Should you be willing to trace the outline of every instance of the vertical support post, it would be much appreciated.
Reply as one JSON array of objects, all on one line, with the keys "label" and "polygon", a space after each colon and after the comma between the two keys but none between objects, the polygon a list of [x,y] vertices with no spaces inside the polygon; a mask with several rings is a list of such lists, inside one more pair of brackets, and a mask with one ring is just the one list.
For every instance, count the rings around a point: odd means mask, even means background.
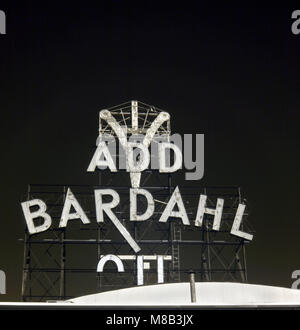
[{"label": "vertical support post", "polygon": [[[172,225],[170,220],[168,223],[168,236],[169,246],[170,252],[172,256],[172,264],[171,269],[169,275],[171,280],[174,280],[174,256],[173,251],[172,234]],[[168,194],[169,194],[168,198],[170,198],[171,194],[171,177],[169,173],[168,175]]]},{"label": "vertical support post", "polygon": [[[206,234],[207,252],[207,258],[206,262],[207,270],[207,275],[208,281],[211,280],[211,261],[210,244],[210,232],[208,227],[206,223],[205,222]],[[204,194],[206,195],[207,192],[205,187]]]},{"label": "vertical support post", "polygon": [[[100,259],[101,254],[101,250],[100,243],[99,244],[101,237],[101,227],[100,229],[101,224],[99,223],[97,223],[97,261],[101,260]],[[97,289],[101,291],[102,283],[101,278],[102,280],[102,274],[99,272],[97,272]],[[99,171],[99,175],[98,180],[99,178],[98,185],[101,186],[102,184],[102,180],[101,171]]]},{"label": "vertical support post", "polygon": [[137,256],[137,285],[143,285],[144,283],[144,275],[143,258],[144,260],[143,256]]},{"label": "vertical support post", "polygon": [[[206,249],[207,249],[209,245],[207,244],[209,239],[209,234],[207,230],[206,234],[205,236],[206,220],[203,216],[203,218],[201,232],[201,238],[205,243],[205,245],[201,245],[201,280],[203,281],[207,276],[207,271],[205,255]],[[206,190],[204,187],[204,195],[206,195]]]},{"label": "vertical support post", "polygon": [[[97,258],[98,262],[100,259],[101,253],[100,242],[99,244],[101,237],[100,223],[98,223],[97,226]],[[97,289],[101,291],[101,274],[99,271],[97,274]]]},{"label": "vertical support post", "polygon": [[[25,231],[24,245],[23,266],[22,287],[21,292],[23,302],[24,301],[26,301],[26,290],[28,279],[28,274],[29,272],[31,255],[30,250],[31,247],[29,241],[29,236],[27,228],[26,227]],[[30,200],[30,184],[28,184],[27,193],[27,200]]]},{"label": "vertical support post", "polygon": [[[242,242],[243,259],[244,269],[243,276],[242,277],[242,281],[246,283],[248,282],[247,274],[247,270],[246,255],[246,250],[244,242]],[[241,188],[239,187],[238,186],[239,203],[243,203],[242,202]],[[242,231],[244,230],[243,221],[241,225],[241,229]],[[242,271],[241,274],[242,276]]]},{"label": "vertical support post", "polygon": [[59,293],[60,299],[65,299],[65,242],[64,244],[65,236],[65,229],[64,227],[61,231],[60,239],[61,249],[60,268],[61,266],[60,273],[60,295]]},{"label": "vertical support post", "polygon": [[[172,238],[170,234],[171,230],[170,221],[168,226],[169,228],[168,237],[170,244],[169,246],[170,252],[172,256],[172,263],[169,263],[168,270],[168,281],[169,281],[173,280],[174,276],[173,269],[173,263],[174,258],[172,244]],[[169,172],[168,177],[168,183],[167,187],[169,196],[167,197],[170,198],[171,194],[171,175]]]},{"label": "vertical support post", "polygon": [[28,271],[30,256],[28,246],[28,233],[26,229],[25,231],[24,246],[23,265],[22,285],[21,293],[22,299],[24,301],[26,301],[25,294],[26,296],[26,287],[28,279]]},{"label": "vertical support post", "polygon": [[157,266],[158,278],[157,283],[164,283],[164,267],[163,260],[164,260],[162,255],[158,255],[160,256],[157,256]]},{"label": "vertical support post", "polygon": [[247,271],[246,255],[246,250],[244,242],[243,244],[243,255],[244,271],[244,282],[246,283],[248,282]]},{"label": "vertical support post", "polygon": [[239,270],[242,282],[245,282],[245,274],[243,269],[242,268],[242,267],[238,253],[237,252],[235,257],[236,259],[236,263],[237,267]]},{"label": "vertical support post", "polygon": [[[180,248],[178,243],[174,243],[174,241],[180,241],[181,239],[181,228],[179,228],[177,224],[172,220],[170,220],[169,223],[169,230],[168,234],[169,246],[171,251],[172,259],[172,275],[171,277],[173,281],[179,282],[180,280]],[[171,174],[168,174],[168,188],[169,198],[172,194],[171,187]]]},{"label": "vertical support post", "polygon": [[137,133],[138,131],[138,105],[137,101],[132,101],[131,104],[132,120],[132,133]]},{"label": "vertical support post", "polygon": [[[135,269],[133,273],[133,280],[134,282],[134,278],[137,277],[137,284],[139,285],[143,285],[144,283],[144,275],[143,271],[144,271],[143,257],[138,255],[136,252],[135,256],[136,255]],[[134,222],[133,227],[134,240],[137,241],[137,233],[136,222]],[[141,270],[142,269],[142,272],[140,272]],[[141,266],[142,268],[140,268]]]},{"label": "vertical support post", "polygon": [[195,275],[194,271],[190,271],[190,286],[191,298],[191,302],[194,303],[196,302],[196,296],[195,279]]},{"label": "vertical support post", "polygon": [[[60,261],[60,289],[59,293],[60,299],[64,299],[65,297],[65,251],[65,243],[64,241],[66,237],[65,228],[62,228],[60,235],[61,254]],[[63,189],[64,195],[63,200],[65,200],[66,196],[66,188],[64,185]]]},{"label": "vertical support post", "polygon": [[210,246],[209,242],[210,243],[209,231],[207,228],[206,232],[207,240],[207,258],[206,262],[207,268],[207,280],[210,281],[211,279],[211,259],[210,250]]},{"label": "vertical support post", "polygon": [[207,260],[205,256],[205,253],[203,253],[202,256],[202,270],[204,274],[204,277],[206,281],[209,281],[209,274],[207,264]]}]

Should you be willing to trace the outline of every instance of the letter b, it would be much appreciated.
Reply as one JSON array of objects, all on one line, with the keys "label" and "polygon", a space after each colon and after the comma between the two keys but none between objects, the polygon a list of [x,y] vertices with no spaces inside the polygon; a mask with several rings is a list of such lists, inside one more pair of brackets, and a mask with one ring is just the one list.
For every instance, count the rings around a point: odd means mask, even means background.
[{"label": "letter b", "polygon": [[[28,201],[21,203],[21,204],[25,218],[27,224],[28,230],[30,234],[33,234],[45,231],[51,226],[52,221],[50,215],[46,213],[47,206],[46,205],[43,201],[38,199],[33,199],[35,200]],[[42,224],[37,226],[35,225],[33,219],[35,219],[36,218],[43,218],[43,221],[44,220]],[[33,206],[38,206],[39,208],[36,212],[31,212],[29,208]]]}]

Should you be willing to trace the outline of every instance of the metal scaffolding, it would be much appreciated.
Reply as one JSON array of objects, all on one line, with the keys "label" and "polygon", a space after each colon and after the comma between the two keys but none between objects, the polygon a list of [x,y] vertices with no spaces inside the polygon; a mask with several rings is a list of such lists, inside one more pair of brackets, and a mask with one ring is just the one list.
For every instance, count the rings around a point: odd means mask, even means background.
[{"label": "metal scaffolding", "polygon": [[[22,283],[22,301],[38,301],[61,300],[97,292],[134,286],[137,282],[136,259],[123,260],[125,271],[121,273],[117,272],[114,265],[107,264],[103,272],[97,274],[97,264],[101,257],[108,254],[120,255],[159,255],[171,258],[165,262],[164,273],[165,282],[189,281],[189,273],[192,268],[197,281],[230,281],[247,282],[247,271],[245,245],[248,241],[229,234],[238,205],[244,201],[239,187],[180,187],[181,195],[186,204],[186,210],[192,225],[185,227],[178,218],[170,218],[166,224],[158,221],[176,186],[172,182],[171,174],[163,174],[155,170],[145,170],[141,176],[140,187],[149,191],[153,196],[155,203],[154,215],[146,221],[130,221],[129,212],[130,204],[129,200],[130,178],[125,170],[112,173],[107,170],[99,170],[99,182],[95,185],[56,185],[32,184],[28,186],[27,200],[42,199],[47,205],[47,213],[52,217],[52,226],[47,231],[32,235],[25,229],[23,278]],[[111,221],[97,222],[94,195],[94,189],[115,189],[120,196],[121,202],[114,210],[115,214],[142,249],[140,253],[136,254],[120,234]],[[125,126],[127,135],[137,132],[143,134],[151,125],[150,115],[155,118],[162,111],[139,102],[130,103],[108,109]],[[67,228],[58,227],[68,187],[70,188],[91,222],[90,224],[84,224],[80,221],[70,221]],[[207,206],[215,209],[217,198],[224,198],[223,216],[220,231],[212,230],[213,216],[206,213],[201,227],[193,226],[200,194],[208,195]],[[148,267],[144,271],[144,284],[155,284],[157,280],[155,261],[148,261]],[[114,134],[100,117],[99,136],[104,133]],[[241,230],[252,232],[247,219],[249,210],[245,210]],[[170,124],[167,120],[160,129],[161,134],[170,134]],[[132,120],[130,110],[135,105],[138,109],[138,122]],[[138,203],[143,207],[145,200],[138,197]]]}]

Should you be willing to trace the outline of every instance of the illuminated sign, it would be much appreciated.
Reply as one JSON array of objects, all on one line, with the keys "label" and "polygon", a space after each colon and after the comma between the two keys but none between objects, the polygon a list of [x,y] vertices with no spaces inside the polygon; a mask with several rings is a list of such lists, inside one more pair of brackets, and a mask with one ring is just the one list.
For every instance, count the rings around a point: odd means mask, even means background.
[{"label": "illuminated sign", "polygon": [[[107,110],[100,111],[100,120],[107,122],[105,128],[100,125],[97,147],[91,159],[87,169],[89,173],[97,170],[108,169],[112,172],[118,171],[112,146],[115,146],[115,136],[123,151],[124,157],[123,169],[130,173],[131,185],[128,189],[130,203],[129,208],[129,222],[136,222],[150,221],[155,211],[156,201],[149,190],[140,187],[141,177],[142,172],[150,166],[153,154],[149,150],[152,142],[156,141],[157,151],[157,161],[159,173],[171,173],[182,169],[184,157],[180,145],[171,141],[168,129],[165,134],[160,132],[161,126],[169,121],[171,115],[161,111],[147,127],[138,125],[138,110],[136,101],[132,101],[131,114],[131,127],[122,127],[111,112]],[[217,197],[216,206],[212,208],[207,206],[208,195],[204,194],[199,194],[197,210],[193,218],[186,212],[185,204],[180,191],[180,187],[176,186],[173,190],[157,222],[166,223],[171,219],[176,218],[185,226],[201,227],[206,213],[213,216],[212,230],[220,232],[224,203],[224,199]],[[125,224],[118,219],[117,214],[114,210],[120,203],[120,194],[115,190],[110,188],[94,190],[95,213],[97,223],[104,223],[105,218],[112,222],[120,234],[130,246],[135,254],[141,252],[141,247],[126,228]],[[21,203],[29,234],[36,234],[48,230],[52,224],[52,218],[47,212],[47,205],[42,199],[34,199]],[[115,263],[120,273],[124,271],[122,260],[136,260],[138,285],[143,284],[143,269],[148,267],[146,260],[157,260],[157,272],[158,283],[163,283],[163,273],[164,261],[168,261],[171,256],[145,256],[140,255],[126,256],[105,255],[100,258],[97,271],[101,272],[106,262],[111,261]],[[66,228],[70,220],[78,220],[85,225],[89,225],[91,221],[73,192],[68,188],[62,209],[58,227]],[[245,205],[240,203],[237,207],[236,213],[232,222],[230,233],[243,239],[251,241],[254,236],[241,230],[242,221],[245,210]],[[142,214],[138,213],[138,202],[141,197],[146,201],[146,208]],[[196,169],[195,173],[199,174],[202,170]],[[128,139],[129,134],[135,139]],[[199,162],[203,170],[203,163]]]}]

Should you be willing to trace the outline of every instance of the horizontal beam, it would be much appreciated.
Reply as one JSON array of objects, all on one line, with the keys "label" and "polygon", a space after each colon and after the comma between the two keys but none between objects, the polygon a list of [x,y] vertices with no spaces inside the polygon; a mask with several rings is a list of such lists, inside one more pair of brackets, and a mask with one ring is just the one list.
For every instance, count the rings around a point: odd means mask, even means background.
[{"label": "horizontal beam", "polygon": [[[168,244],[191,245],[239,245],[244,243],[248,243],[248,241],[242,241],[244,240],[234,242],[226,241],[211,241],[209,242],[201,240],[143,240],[135,240],[139,244]],[[56,239],[52,239],[30,240],[30,239],[25,242],[32,244],[63,244],[61,243],[68,244],[120,244],[120,245],[129,243],[125,241],[120,241],[108,239],[99,239],[101,240],[93,239],[86,239],[88,240],[80,239],[68,239],[60,240]]]},{"label": "horizontal beam", "polygon": [[[195,273],[216,273],[223,272],[221,273],[239,272],[243,272],[246,270],[244,269],[236,268],[226,269],[219,269],[215,268],[217,269],[205,270],[197,269],[193,269],[194,274]],[[43,272],[59,272],[62,270],[59,268],[31,268],[29,269],[27,268],[23,270],[34,273]],[[82,269],[76,268],[70,269],[72,268],[67,269],[69,268],[63,270],[66,272],[72,273],[97,273],[95,268],[91,269]],[[116,269],[105,269],[105,272],[100,274],[105,276],[105,273],[117,273]],[[175,272],[178,272],[183,273],[187,273],[187,274],[192,270],[188,269],[182,269]],[[146,271],[151,273],[155,273],[158,271],[155,269],[150,269]],[[121,274],[127,273],[131,273],[132,275],[132,269],[128,269],[130,270],[123,270],[125,271]],[[173,272],[173,270],[169,271],[165,269],[165,273],[172,272]]]},{"label": "horizontal beam", "polygon": [[[107,189],[107,186],[97,185],[74,184],[46,184],[40,183],[42,184],[29,184],[30,187],[43,187],[41,186],[48,187],[82,187],[89,188],[87,187],[94,188],[102,188],[106,187]],[[183,189],[225,189],[223,190],[232,189],[238,189],[241,187],[237,186],[180,186],[182,190]],[[129,185],[123,186],[114,186],[119,188],[120,189],[127,189],[131,187]],[[153,186],[149,186],[148,189],[158,189],[162,187]],[[152,170],[146,170],[142,173],[150,172],[154,171]],[[170,187],[175,189],[174,185],[173,187]]]}]

